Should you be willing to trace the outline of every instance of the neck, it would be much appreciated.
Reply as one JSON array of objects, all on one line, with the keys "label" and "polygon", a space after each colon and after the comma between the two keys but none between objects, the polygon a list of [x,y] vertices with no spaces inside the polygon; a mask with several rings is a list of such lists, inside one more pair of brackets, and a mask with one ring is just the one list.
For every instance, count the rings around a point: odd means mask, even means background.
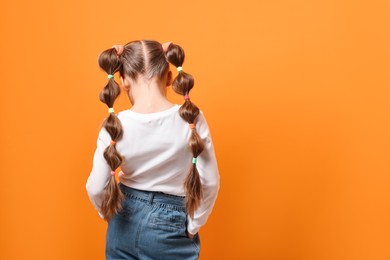
[{"label": "neck", "polygon": [[132,111],[142,113],[149,113],[158,112],[172,107],[172,103],[168,101],[165,95],[166,93],[166,87],[160,83],[155,81],[146,82],[142,81],[137,84],[133,84],[131,87],[130,94],[131,98],[133,101],[133,105],[131,109]]}]

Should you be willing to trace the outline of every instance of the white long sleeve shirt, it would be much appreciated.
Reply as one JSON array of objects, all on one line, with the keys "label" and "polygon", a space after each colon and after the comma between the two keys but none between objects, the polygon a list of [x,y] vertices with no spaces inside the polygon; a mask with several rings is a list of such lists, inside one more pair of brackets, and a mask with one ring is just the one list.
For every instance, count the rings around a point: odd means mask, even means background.
[{"label": "white long sleeve shirt", "polygon": [[[116,149],[124,158],[118,177],[120,182],[127,186],[137,189],[151,191],[158,191],[174,195],[185,196],[184,187],[184,182],[192,162],[192,154],[188,147],[191,130],[188,123],[181,118],[178,112],[180,105],[176,104],[172,107],[163,111],[147,114],[138,113],[129,109],[122,111],[117,114],[123,128],[123,137],[116,144]],[[203,192],[203,196],[200,206],[194,213],[194,219],[188,218],[187,230],[193,234],[197,233],[201,226],[205,224],[214,205],[219,189],[220,178],[212,140],[208,125],[202,111],[201,111],[195,123],[196,130],[205,144],[205,149],[198,157],[196,165],[200,176]],[[96,149],[94,154],[92,170],[86,184],[89,198],[101,217],[103,218],[100,208],[103,192],[109,180],[111,170],[103,155],[105,149],[110,143],[111,137],[103,126],[99,132]]]}]

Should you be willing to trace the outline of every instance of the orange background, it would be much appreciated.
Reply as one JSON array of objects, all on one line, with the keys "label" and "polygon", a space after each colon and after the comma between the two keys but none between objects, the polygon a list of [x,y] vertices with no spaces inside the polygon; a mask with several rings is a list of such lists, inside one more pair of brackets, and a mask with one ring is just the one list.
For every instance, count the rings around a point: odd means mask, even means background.
[{"label": "orange background", "polygon": [[[183,67],[195,77],[195,87],[191,94],[192,100],[204,111],[213,135],[221,177],[221,188],[216,205],[208,223],[199,231],[202,243],[201,259],[332,260],[362,259],[375,260],[390,259],[390,189],[390,130],[390,73],[390,5],[388,1],[288,0],[258,1],[252,0],[230,1],[74,1],[22,1],[2,1],[0,5],[1,37],[1,164],[0,259],[104,259],[106,223],[99,218],[88,199],[85,184],[90,172],[100,124],[107,114],[106,106],[98,100],[98,94],[106,82],[107,75],[98,69],[97,57],[100,52],[114,44],[123,43],[136,39],[155,39],[161,42],[174,41],[185,49],[187,57]],[[131,107],[125,94],[115,105],[116,112]],[[173,102],[181,103],[182,99],[170,90],[169,97]]]}]

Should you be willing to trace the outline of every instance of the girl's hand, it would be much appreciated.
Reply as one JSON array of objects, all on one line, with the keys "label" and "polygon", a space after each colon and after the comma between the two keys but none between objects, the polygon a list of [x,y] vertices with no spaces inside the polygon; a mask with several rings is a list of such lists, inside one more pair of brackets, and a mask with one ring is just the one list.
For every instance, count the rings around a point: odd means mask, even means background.
[{"label": "girl's hand", "polygon": [[192,240],[194,238],[194,234],[192,234],[187,231],[187,237]]}]

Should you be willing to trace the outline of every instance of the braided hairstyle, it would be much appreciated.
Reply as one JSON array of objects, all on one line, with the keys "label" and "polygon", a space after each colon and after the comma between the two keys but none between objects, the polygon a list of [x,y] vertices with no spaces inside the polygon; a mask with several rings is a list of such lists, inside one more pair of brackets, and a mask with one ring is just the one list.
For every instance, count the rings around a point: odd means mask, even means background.
[{"label": "braided hairstyle", "polygon": [[[143,40],[141,41],[132,41],[123,46],[123,53],[117,53],[115,48],[108,49],[102,52],[99,57],[99,65],[109,76],[108,82],[100,94],[100,100],[112,109],[115,99],[120,95],[120,87],[115,81],[112,75],[118,71],[121,77],[128,77],[135,81],[142,75],[147,79],[151,79],[155,77],[162,79],[169,69],[169,62],[176,67],[181,67],[185,57],[184,50],[178,45],[171,43],[165,51],[160,43],[152,40]],[[184,120],[190,124],[192,131],[189,141],[189,147],[193,155],[193,163],[190,168],[184,183],[184,188],[186,196],[186,209],[191,218],[193,218],[195,210],[199,207],[202,196],[202,190],[200,178],[196,165],[196,159],[204,148],[204,143],[195,129],[194,124],[199,113],[199,108],[189,99],[188,95],[194,84],[194,80],[191,75],[181,70],[173,81],[172,87],[175,92],[181,95],[185,96],[185,101],[179,110],[179,114]],[[104,150],[104,157],[110,166],[113,174],[121,164],[123,159],[116,149],[115,143],[122,138],[123,132],[122,126],[119,119],[114,113],[110,113],[103,123],[112,140],[110,145]],[[104,216],[107,221],[121,210],[121,206],[124,196],[118,186],[114,175],[112,175],[107,186],[106,186],[101,206],[101,210]]]},{"label": "braided hairstyle", "polygon": [[113,106],[116,99],[120,94],[121,90],[118,84],[114,79],[113,75],[118,71],[121,66],[116,50],[112,48],[101,53],[98,60],[100,66],[108,75],[108,82],[100,93],[99,98],[101,102],[105,103],[108,107],[110,112],[107,118],[104,120],[102,125],[107,131],[111,137],[111,142],[104,151],[104,157],[111,169],[111,176],[105,189],[101,206],[101,211],[107,221],[121,210],[121,206],[124,196],[119,188],[115,178],[115,171],[122,163],[123,159],[116,149],[115,143],[122,138],[123,132],[121,123],[117,116],[113,112]]},{"label": "braided hairstyle", "polygon": [[194,80],[191,75],[183,71],[181,67],[184,62],[185,56],[184,50],[178,45],[171,43],[166,52],[166,57],[169,63],[173,64],[174,66],[178,68],[178,76],[173,80],[172,87],[175,92],[185,97],[184,104],[180,107],[179,112],[180,116],[188,123],[190,124],[192,130],[189,142],[189,147],[192,152],[193,156],[192,164],[187,175],[184,185],[186,197],[186,208],[190,217],[193,218],[195,210],[199,207],[202,197],[202,189],[200,177],[196,165],[197,158],[204,149],[204,143],[197,132],[194,124],[199,114],[200,110],[189,98],[189,94],[194,85]]}]

